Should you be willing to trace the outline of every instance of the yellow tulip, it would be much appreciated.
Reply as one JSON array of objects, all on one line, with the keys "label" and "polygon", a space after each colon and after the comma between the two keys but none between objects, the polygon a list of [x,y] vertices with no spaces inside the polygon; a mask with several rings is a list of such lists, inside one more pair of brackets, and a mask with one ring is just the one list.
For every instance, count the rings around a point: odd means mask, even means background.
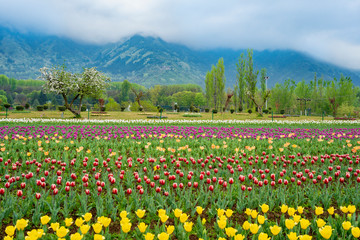
[{"label": "yellow tulip", "polygon": [[202,221],[203,226],[206,222],[206,219],[204,217],[202,220]]},{"label": "yellow tulip", "polygon": [[146,230],[148,226],[148,224],[147,226],[144,222],[140,222],[142,223],[138,224],[138,228],[141,233],[144,233]]},{"label": "yellow tulip", "polygon": [[104,240],[105,238],[105,237],[99,234],[95,234],[94,236],[94,240]]},{"label": "yellow tulip", "polygon": [[258,215],[257,219],[259,224],[264,224],[264,223],[266,219],[263,215]]},{"label": "yellow tulip", "polygon": [[272,238],[268,237],[268,234],[261,232],[258,237],[258,240],[269,240]]},{"label": "yellow tulip", "polygon": [[256,234],[260,228],[262,226],[260,226],[256,224],[250,224],[250,231],[252,234]]},{"label": "yellow tulip", "polygon": [[299,238],[299,240],[312,240],[312,236],[308,235],[300,235]]},{"label": "yellow tulip", "polygon": [[182,210],[178,209],[174,209],[176,210],[173,210],[175,217],[179,218],[182,214]]},{"label": "yellow tulip", "polygon": [[104,216],[100,216],[102,217],[98,217],[98,219],[97,219],[99,223],[101,223],[105,228],[109,226],[111,222],[111,218],[106,217]]},{"label": "yellow tulip", "polygon": [[181,223],[185,223],[187,221],[188,217],[189,216],[185,213],[181,213],[183,214],[180,214],[180,221]]},{"label": "yellow tulip", "polygon": [[218,240],[227,240],[225,238],[221,237],[219,237]]},{"label": "yellow tulip", "polygon": [[100,233],[102,229],[102,225],[100,223],[96,223],[92,225],[94,232],[98,234],[99,233]]},{"label": "yellow tulip", "polygon": [[245,230],[249,230],[250,228],[250,223],[247,221],[245,221],[242,226],[243,229]]},{"label": "yellow tulip", "polygon": [[334,213],[334,209],[335,211],[334,207],[331,207],[327,210],[330,215],[333,215]]},{"label": "yellow tulip", "polygon": [[301,206],[299,206],[298,205],[297,210],[299,213],[300,214],[302,214],[304,210],[305,209]]},{"label": "yellow tulip", "polygon": [[166,215],[161,215],[160,218],[161,222],[165,223],[168,219],[170,217],[168,216],[165,214]]},{"label": "yellow tulip", "polygon": [[70,236],[70,240],[81,240],[83,237],[84,236],[79,233],[74,233],[76,234],[71,234]]},{"label": "yellow tulip", "polygon": [[57,228],[56,234],[59,238],[63,238],[68,234],[69,230],[70,229],[68,229],[63,226],[61,227],[58,229]]},{"label": "yellow tulip", "polygon": [[143,210],[139,209],[135,212],[136,214],[140,219],[144,217],[146,210]]},{"label": "yellow tulip", "polygon": [[220,218],[223,214],[224,216],[225,210],[223,209],[219,209],[221,208],[217,209],[217,214]]},{"label": "yellow tulip", "polygon": [[325,226],[320,229],[319,230],[320,233],[323,238],[328,239],[331,237],[332,233],[333,230],[331,226],[327,225]]},{"label": "yellow tulip", "polygon": [[327,223],[322,219],[320,218],[316,220],[316,221],[318,228],[324,227],[323,226]]},{"label": "yellow tulip", "polygon": [[192,231],[193,223],[194,222],[185,222],[184,224],[184,228],[187,232],[191,232]]},{"label": "yellow tulip", "polygon": [[51,227],[53,231],[57,231],[59,229],[60,225],[60,224],[56,222],[57,223],[51,223],[50,225],[50,229]]},{"label": "yellow tulip", "polygon": [[10,225],[5,228],[5,233],[10,236],[13,236],[15,232],[15,229],[17,229],[13,226]]},{"label": "yellow tulip", "polygon": [[294,220],[290,219],[286,219],[285,222],[286,229],[287,227],[290,231],[293,227],[294,229],[295,224]]},{"label": "yellow tulip", "polygon": [[158,212],[158,216],[161,217],[162,215],[166,215],[166,210],[162,209],[159,209]]},{"label": "yellow tulip", "polygon": [[8,235],[4,237],[4,240],[13,240],[13,237],[12,236],[8,236]]},{"label": "yellow tulip", "polygon": [[122,224],[121,223],[121,228],[124,233],[128,233],[131,229],[131,225],[132,225],[129,221],[128,223]]},{"label": "yellow tulip", "polygon": [[85,234],[89,231],[90,227],[89,225],[81,225],[80,228],[81,233],[84,234]]},{"label": "yellow tulip", "polygon": [[283,204],[281,207],[281,211],[282,213],[286,213],[288,209],[288,206]]},{"label": "yellow tulip", "polygon": [[353,237],[358,238],[360,237],[360,228],[358,227],[353,227],[351,230],[351,232],[353,236]]},{"label": "yellow tulip", "polygon": [[296,225],[298,224],[301,218],[301,216],[297,214],[294,214],[293,217],[293,219]]},{"label": "yellow tulip", "polygon": [[264,203],[265,204],[263,204],[260,206],[262,210],[263,213],[267,213],[269,210],[269,205],[268,205]]},{"label": "yellow tulip", "polygon": [[168,240],[169,239],[169,235],[167,233],[163,232],[157,235],[157,236],[159,240]]},{"label": "yellow tulip", "polygon": [[290,207],[289,209],[288,207],[288,211],[287,211],[289,216],[293,216],[294,215],[296,211],[295,208]]},{"label": "yellow tulip", "polygon": [[232,216],[233,212],[233,210],[229,209],[227,209],[225,213],[225,215],[229,218]]},{"label": "yellow tulip", "polygon": [[323,208],[321,207],[316,207],[315,209],[315,213],[316,215],[320,215],[324,213]]},{"label": "yellow tulip", "polygon": [[218,220],[217,223],[220,229],[224,229],[226,227],[227,221],[225,220]]},{"label": "yellow tulip", "polygon": [[144,235],[145,240],[153,240],[155,236],[155,235],[151,233],[148,233]]},{"label": "yellow tulip", "polygon": [[167,232],[170,236],[174,231],[175,227],[173,225],[169,225],[167,226],[166,227]]},{"label": "yellow tulip", "polygon": [[225,228],[226,235],[229,237],[234,237],[236,233],[238,230],[234,228],[230,227],[229,228]]},{"label": "yellow tulip", "polygon": [[201,215],[204,209],[200,206],[198,206],[197,205],[196,210],[199,215]]},{"label": "yellow tulip", "polygon": [[297,236],[295,232],[290,232],[290,234],[287,234],[287,235],[289,239],[290,240],[297,240],[298,237]]},{"label": "yellow tulip", "polygon": [[348,208],[348,210],[351,214],[355,213],[356,209],[356,206],[354,205],[348,205],[347,210]]},{"label": "yellow tulip", "polygon": [[23,230],[27,227],[29,220],[21,219],[19,221],[18,219],[15,226],[17,230]]},{"label": "yellow tulip", "polygon": [[252,211],[251,209],[247,208],[246,208],[245,212],[249,217],[251,215]]},{"label": "yellow tulip", "polygon": [[347,221],[345,221],[342,223],[342,227],[345,229],[343,230],[349,230],[351,227],[351,222]]},{"label": "yellow tulip", "polygon": [[83,224],[85,220],[82,218],[78,218],[75,220],[75,224],[77,227],[81,227]]},{"label": "yellow tulip", "polygon": [[257,210],[252,210],[251,215],[251,216],[253,219],[257,218],[258,213]]},{"label": "yellow tulip", "polygon": [[311,224],[309,220],[303,218],[303,219],[300,220],[300,225],[302,229],[307,229]]},{"label": "yellow tulip", "polygon": [[26,235],[25,239],[33,240],[37,240],[39,237],[38,238],[38,233],[37,229],[33,229],[33,230],[27,232],[27,237]]},{"label": "yellow tulip", "polygon": [[348,213],[348,208],[344,206],[340,206],[340,210],[344,213]]},{"label": "yellow tulip", "polygon": [[92,218],[92,214],[91,213],[87,213],[83,215],[85,221],[87,222],[91,220]]},{"label": "yellow tulip", "polygon": [[245,236],[241,234],[237,234],[236,236],[235,234],[234,240],[244,240],[245,238]]},{"label": "yellow tulip", "polygon": [[46,215],[44,216],[43,216],[40,218],[41,222],[42,225],[46,225],[51,219],[52,218]]},{"label": "yellow tulip", "polygon": [[72,225],[73,223],[73,219],[71,218],[65,218],[65,222],[64,220],[66,226],[68,227]]},{"label": "yellow tulip", "polygon": [[273,235],[275,236],[279,234],[282,228],[276,225],[272,226],[270,226],[270,230]]},{"label": "yellow tulip", "polygon": [[126,218],[128,214],[127,211],[124,210],[120,212],[120,217],[122,218]]}]

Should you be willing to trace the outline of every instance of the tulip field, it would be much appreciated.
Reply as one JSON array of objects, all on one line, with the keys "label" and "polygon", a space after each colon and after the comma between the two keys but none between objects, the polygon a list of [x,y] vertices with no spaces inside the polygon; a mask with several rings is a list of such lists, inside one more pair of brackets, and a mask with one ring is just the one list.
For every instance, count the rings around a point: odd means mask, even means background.
[{"label": "tulip field", "polygon": [[85,239],[143,239],[147,240],[188,239],[236,239],[358,239],[360,235],[360,122],[337,123],[329,122],[304,124],[287,122],[203,122],[129,121],[125,122],[57,121],[50,122],[5,120],[0,122],[0,239]]}]

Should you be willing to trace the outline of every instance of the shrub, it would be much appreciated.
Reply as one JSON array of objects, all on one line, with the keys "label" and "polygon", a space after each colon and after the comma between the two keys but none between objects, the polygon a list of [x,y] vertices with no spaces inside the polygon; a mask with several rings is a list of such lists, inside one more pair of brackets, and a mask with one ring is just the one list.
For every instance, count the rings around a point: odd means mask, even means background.
[{"label": "shrub", "polygon": [[282,109],[281,111],[280,109],[280,114],[284,114],[285,112],[286,111]]},{"label": "shrub", "polygon": [[213,113],[215,114],[219,111],[217,109],[213,109],[212,112]]},{"label": "shrub", "polygon": [[44,110],[44,106],[43,105],[39,105],[36,107],[38,111],[43,111]]},{"label": "shrub", "polygon": [[16,110],[19,111],[25,110],[24,109],[24,107],[20,105],[18,106],[16,106]]},{"label": "shrub", "polygon": [[84,104],[82,107],[81,105],[81,112],[85,112],[87,108]]},{"label": "shrub", "polygon": [[205,112],[209,113],[207,112],[209,112],[209,108],[205,108]]},{"label": "shrub", "polygon": [[251,114],[252,113],[252,109],[248,109],[248,113]]},{"label": "shrub", "polygon": [[25,104],[25,109],[29,109],[30,108],[30,104],[28,103]]},{"label": "shrub", "polygon": [[67,109],[66,108],[65,106],[58,106],[59,111],[63,112]]},{"label": "shrub", "polygon": [[270,111],[268,109],[264,109],[263,112],[264,113],[266,114]]},{"label": "shrub", "polygon": [[122,113],[125,109],[125,107],[122,107],[120,109]]},{"label": "shrub", "polygon": [[242,106],[241,108],[240,106],[238,109],[239,112],[242,112],[243,110]]},{"label": "shrub", "polygon": [[200,109],[198,108],[194,108],[194,112],[198,113],[199,111],[200,113]]},{"label": "shrub", "polygon": [[8,109],[12,106],[8,103],[7,103],[3,105],[5,106],[4,107],[7,109]]},{"label": "shrub", "polygon": [[43,107],[44,110],[46,110],[50,107],[46,104],[44,104]]},{"label": "shrub", "polygon": [[236,111],[234,109],[230,109],[230,113],[232,114]]}]

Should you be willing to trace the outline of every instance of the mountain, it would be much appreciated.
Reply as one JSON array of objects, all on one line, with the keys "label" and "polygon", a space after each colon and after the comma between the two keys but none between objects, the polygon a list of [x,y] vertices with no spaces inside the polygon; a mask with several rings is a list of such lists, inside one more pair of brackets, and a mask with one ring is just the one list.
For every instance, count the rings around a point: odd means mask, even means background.
[{"label": "mountain", "polygon": [[[246,53],[246,50],[217,49],[211,50],[195,50],[182,45],[165,42],[159,38],[136,35],[119,42],[101,45],[94,45],[78,42],[64,38],[31,33],[21,33],[0,26],[0,73],[19,79],[36,79],[39,75],[39,68],[45,66],[50,67],[54,65],[66,63],[69,70],[75,72],[80,72],[83,67],[96,67],[111,77],[113,81],[121,81],[125,79],[148,87],[158,84],[169,84],[194,83],[204,86],[204,80],[206,72],[211,69],[211,65],[215,65],[220,57],[224,58],[226,77],[226,85],[232,87],[236,82],[236,63],[241,53]],[[299,81],[304,80],[308,81],[314,79],[314,73],[325,79],[339,78],[341,74],[350,77],[356,85],[360,85],[360,71],[355,71],[339,67],[316,59],[306,54],[290,50],[266,50],[262,51],[254,51],[253,58],[256,69],[266,68],[269,76],[268,85],[270,87],[289,78]]]}]

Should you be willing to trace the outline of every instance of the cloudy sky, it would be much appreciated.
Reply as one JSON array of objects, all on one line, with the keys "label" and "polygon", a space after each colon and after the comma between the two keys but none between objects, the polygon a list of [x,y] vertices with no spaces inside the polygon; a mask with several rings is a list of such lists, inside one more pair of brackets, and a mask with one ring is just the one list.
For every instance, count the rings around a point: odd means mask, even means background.
[{"label": "cloudy sky", "polygon": [[292,49],[307,53],[315,57],[347,68],[360,69],[360,0],[225,0],[221,1],[217,0],[0,0],[0,25],[14,28],[24,32],[34,32],[67,37],[80,41],[99,43],[115,42],[135,34],[151,35],[160,37],[167,41],[184,44],[192,48],[205,49],[221,47],[237,49],[251,48],[259,50],[268,49]]}]

